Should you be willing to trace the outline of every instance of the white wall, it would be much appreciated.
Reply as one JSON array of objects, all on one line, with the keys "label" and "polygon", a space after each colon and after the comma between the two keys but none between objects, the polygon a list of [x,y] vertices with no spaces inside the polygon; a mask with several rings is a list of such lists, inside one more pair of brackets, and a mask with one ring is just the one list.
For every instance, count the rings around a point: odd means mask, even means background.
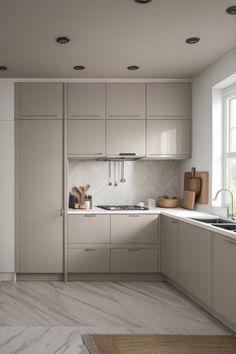
[{"label": "white wall", "polygon": [[0,82],[0,280],[14,280],[14,81],[2,79]]},{"label": "white wall", "polygon": [[224,80],[236,73],[236,47],[235,49],[193,78],[192,87],[192,95],[193,99],[192,104],[192,158],[181,163],[180,169],[181,183],[180,188],[183,189],[183,176],[185,171],[190,171],[193,166],[202,171],[209,171],[209,203],[207,206],[201,205],[197,205],[197,209],[204,211],[211,211],[212,191],[212,88]]}]

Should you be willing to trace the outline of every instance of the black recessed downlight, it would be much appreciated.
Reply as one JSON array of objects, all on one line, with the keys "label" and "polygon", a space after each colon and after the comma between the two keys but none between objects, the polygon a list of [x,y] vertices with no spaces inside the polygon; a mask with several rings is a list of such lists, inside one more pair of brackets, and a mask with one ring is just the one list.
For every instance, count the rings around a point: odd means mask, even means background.
[{"label": "black recessed downlight", "polygon": [[60,44],[66,44],[70,42],[70,38],[65,36],[61,36],[61,37],[56,38],[56,41]]},{"label": "black recessed downlight", "polygon": [[226,12],[231,15],[236,15],[236,5],[232,6],[230,6],[230,7],[226,9]]},{"label": "black recessed downlight", "polygon": [[73,67],[75,68],[73,69],[78,70],[84,70],[86,67],[82,65],[77,65]]},{"label": "black recessed downlight", "polygon": [[136,65],[130,65],[132,66],[128,66],[127,69],[132,71],[133,70],[138,70],[140,67]]},{"label": "black recessed downlight", "polygon": [[0,67],[0,71],[4,71],[8,70],[8,67],[6,66],[1,65]]},{"label": "black recessed downlight", "polygon": [[136,3],[145,4],[149,3],[153,0],[134,0]]},{"label": "black recessed downlight", "polygon": [[200,38],[198,37],[191,37],[189,38],[188,38],[184,41],[188,44],[195,44],[199,42],[200,40]]}]

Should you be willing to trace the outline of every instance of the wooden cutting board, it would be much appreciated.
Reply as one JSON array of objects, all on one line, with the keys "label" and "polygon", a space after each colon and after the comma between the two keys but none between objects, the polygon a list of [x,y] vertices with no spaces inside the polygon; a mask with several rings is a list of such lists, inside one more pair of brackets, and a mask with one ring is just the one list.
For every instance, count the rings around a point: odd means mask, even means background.
[{"label": "wooden cutting board", "polygon": [[[208,204],[208,195],[209,173],[206,171],[197,171],[195,174],[195,176],[200,178],[201,180],[201,189],[200,193],[196,198],[196,199],[195,203],[200,204]],[[184,190],[190,190],[189,185],[190,178],[192,177],[192,173],[190,172],[185,172],[184,177]]]},{"label": "wooden cutting board", "polygon": [[183,208],[187,209],[191,209],[192,210],[194,208],[196,195],[194,191],[184,190],[183,201]]},{"label": "wooden cutting board", "polygon": [[191,172],[192,174],[189,180],[189,186],[188,190],[193,191],[195,192],[196,196],[196,197],[200,194],[201,190],[201,179],[200,177],[196,177],[196,169],[197,168],[193,167]]}]

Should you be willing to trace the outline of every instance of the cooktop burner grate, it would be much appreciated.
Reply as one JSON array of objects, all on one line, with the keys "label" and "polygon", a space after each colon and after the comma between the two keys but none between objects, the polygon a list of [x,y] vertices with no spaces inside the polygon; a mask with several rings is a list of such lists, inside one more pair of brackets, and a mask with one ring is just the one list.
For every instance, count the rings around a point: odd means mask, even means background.
[{"label": "cooktop burner grate", "polygon": [[101,208],[107,210],[132,210],[130,211],[135,210],[150,210],[147,207],[135,205],[97,205],[98,208]]}]

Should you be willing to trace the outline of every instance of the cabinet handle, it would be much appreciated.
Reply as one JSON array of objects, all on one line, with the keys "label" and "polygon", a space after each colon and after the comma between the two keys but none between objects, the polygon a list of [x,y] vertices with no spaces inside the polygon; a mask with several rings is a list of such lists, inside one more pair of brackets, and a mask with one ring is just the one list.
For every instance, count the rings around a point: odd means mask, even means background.
[{"label": "cabinet handle", "polygon": [[83,250],[86,252],[97,251],[97,249],[87,248]]},{"label": "cabinet handle", "polygon": [[224,241],[228,243],[236,245],[236,240],[228,239],[224,238]]},{"label": "cabinet handle", "polygon": [[26,114],[28,115],[20,115],[23,117],[34,117],[32,118],[37,117],[41,118],[46,117],[44,118],[50,117],[48,118],[53,117],[57,117],[58,115],[57,114],[45,115],[30,115]]},{"label": "cabinet handle", "polygon": [[178,221],[174,219],[170,219],[168,220],[172,223],[176,223],[177,225]]},{"label": "cabinet handle", "polygon": [[94,214],[84,214],[85,217],[96,217],[98,215]]},{"label": "cabinet handle", "polygon": [[121,115],[109,115],[109,117],[140,117],[140,115],[128,115],[130,114],[126,115],[125,114]]},{"label": "cabinet handle", "polygon": [[87,114],[83,115],[78,115],[74,114],[76,115],[69,115],[72,117],[93,117],[91,118],[96,117],[100,117],[100,115],[96,115],[90,114],[92,115],[85,115]]},{"label": "cabinet handle", "polygon": [[61,209],[60,212],[60,216],[64,216],[64,209]]},{"label": "cabinet handle", "polygon": [[142,215],[136,214],[130,214],[127,216],[132,217],[140,217]]},{"label": "cabinet handle", "polygon": [[132,252],[139,251],[141,250],[138,248],[134,248],[132,249],[128,249],[128,252]]}]

